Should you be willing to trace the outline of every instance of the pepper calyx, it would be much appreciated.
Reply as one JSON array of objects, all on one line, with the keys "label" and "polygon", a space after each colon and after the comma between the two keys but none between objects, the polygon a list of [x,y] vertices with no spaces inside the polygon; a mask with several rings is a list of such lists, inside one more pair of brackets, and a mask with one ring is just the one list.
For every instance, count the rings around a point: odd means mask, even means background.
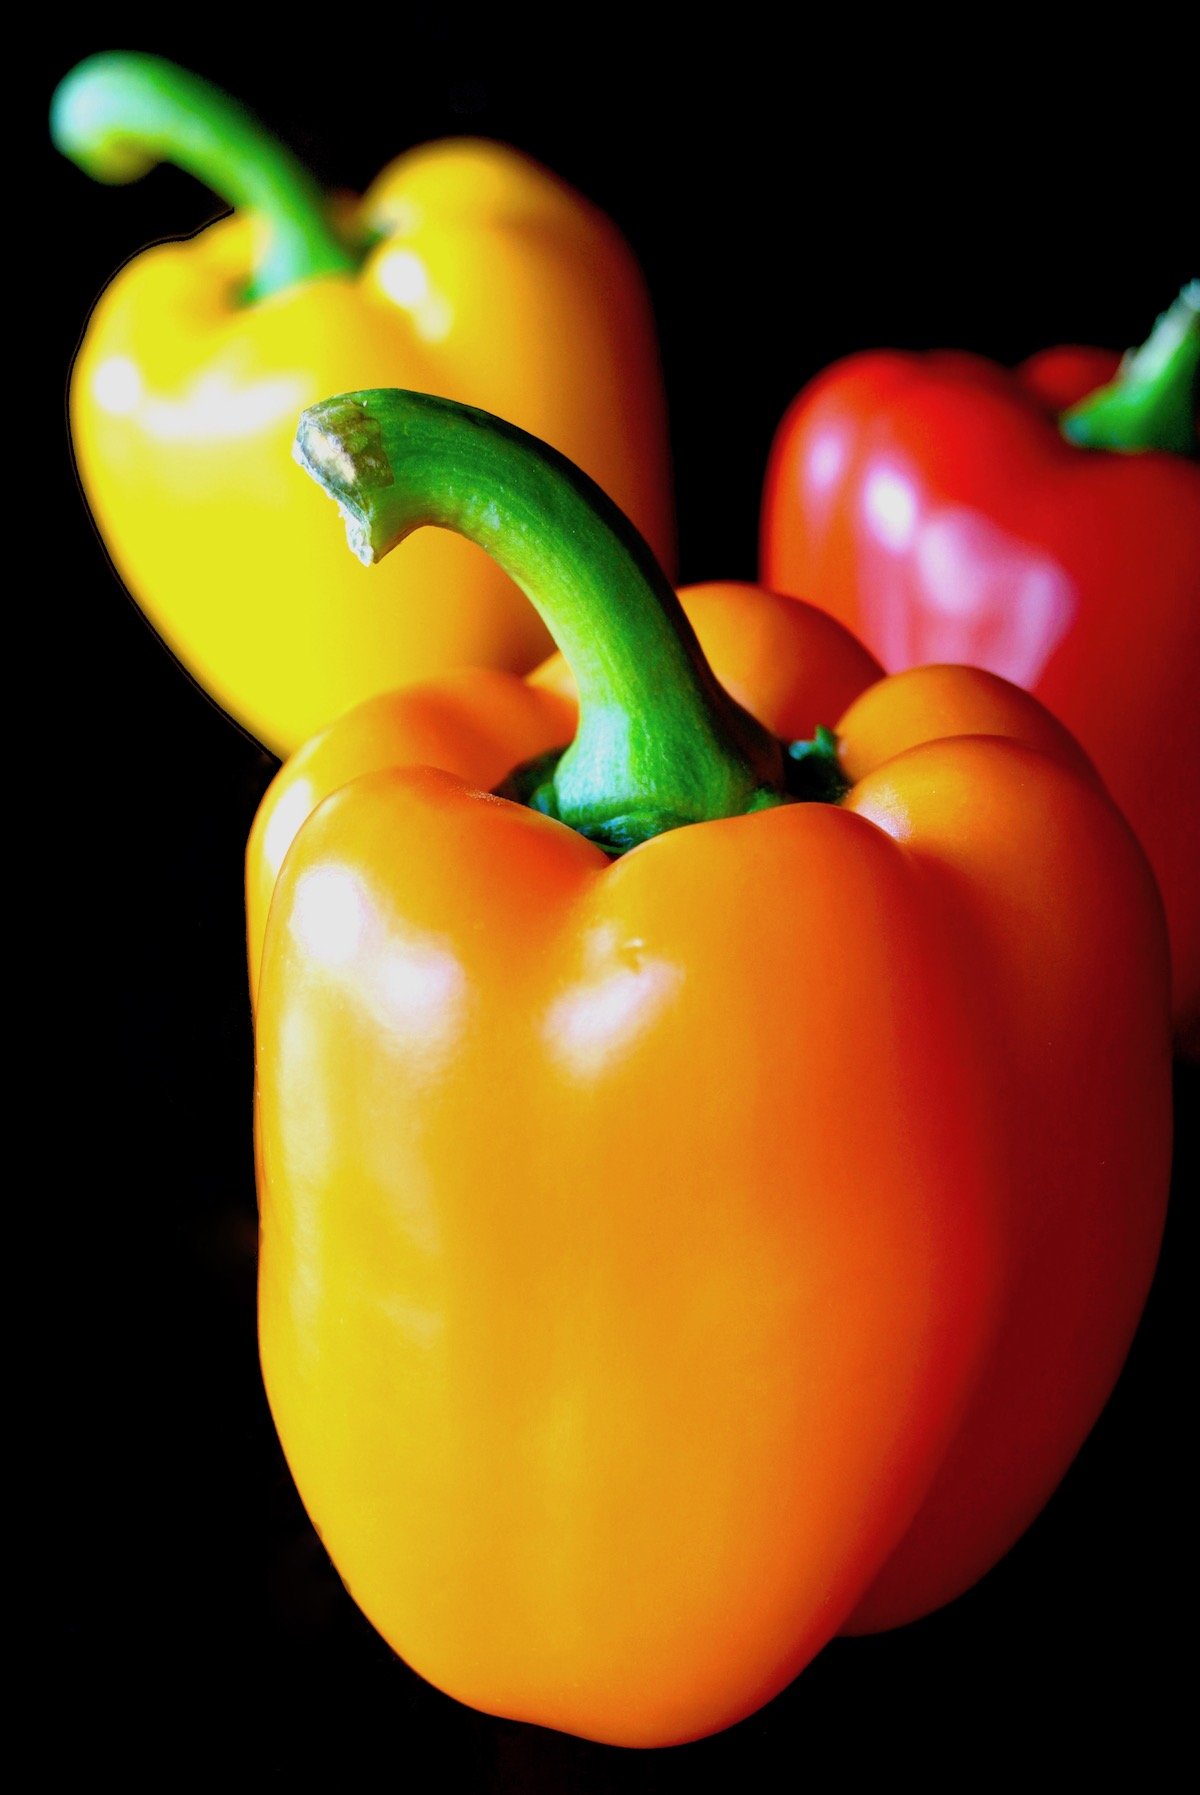
[{"label": "pepper calyx", "polygon": [[1200,369],[1200,279],[1189,281],[1173,304],[1160,316],[1145,343],[1126,354],[1114,380],[1064,412],[1058,422],[1063,435],[1078,447],[1124,453],[1164,451],[1184,456],[1197,456],[1197,380]]},{"label": "pepper calyx", "polygon": [[295,459],[340,505],[354,551],[366,562],[381,559],[420,526],[447,528],[484,548],[534,603],[572,670],[579,696],[578,733],[565,749],[516,770],[500,790],[618,854],[671,829],[788,803],[796,777],[783,744],[728,694],[711,671],[679,600],[634,526],[583,472],[547,445],[491,415],[430,395],[383,389],[341,395],[310,408],[300,418]]}]

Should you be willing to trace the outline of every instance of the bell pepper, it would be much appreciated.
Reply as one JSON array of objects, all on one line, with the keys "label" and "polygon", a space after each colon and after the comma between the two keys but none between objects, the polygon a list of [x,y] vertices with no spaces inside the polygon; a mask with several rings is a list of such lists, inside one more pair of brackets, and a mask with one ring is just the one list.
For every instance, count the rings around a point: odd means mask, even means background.
[{"label": "bell pepper", "polygon": [[[631,252],[608,220],[536,163],[500,143],[452,139],[413,150],[384,171],[359,205],[332,210],[307,174],[249,115],[205,82],[149,55],[109,54],[86,60],[59,87],[52,116],[57,146],[100,181],[130,181],[163,159],[182,165],[238,208],[188,241],[161,243],[128,262],[97,301],[73,369],[69,412],[82,488],[116,569],[169,648],[217,701],[274,752],[287,753],[348,707],[413,678],[469,663],[526,671],[550,646],[540,621],[493,561],[462,541],[430,534],[367,592],[356,568],[331,540],[319,495],[293,469],[287,455],[299,409],[335,389],[405,381],[500,410],[560,447],[615,493],[668,562],[674,543],[664,405],[651,311]],[[429,589],[445,595],[433,614],[416,602]]]},{"label": "bell pepper", "polygon": [[1086,749],[1142,842],[1162,889],[1171,937],[1177,1022],[1185,1035],[1200,1023],[1200,841],[1195,796],[1200,786],[1200,715],[1195,694],[1200,655],[1200,467],[1197,463],[1195,384],[1200,351],[1200,281],[1188,287],[1142,348],[1124,359],[1087,348],[1048,350],[1012,372],[961,353],[856,355],[828,369],[792,404],[775,437],[767,473],[762,524],[762,577],[777,590],[817,600],[863,639],[892,671],[931,661],[970,662],[1024,685],[1061,719]]},{"label": "bell pepper", "polygon": [[921,669],[889,679],[841,627],[815,609],[751,587],[701,587],[679,602],[633,528],[577,468],[508,424],[428,396],[369,390],[316,405],[301,420],[298,457],[343,508],[356,552],[373,563],[424,524],[460,532],[495,556],[539,610],[566,657],[525,681],[484,669],[427,682],[349,713],[284,766],[257,817],[246,858],[256,1014],[261,1359],[274,1419],[305,1504],[351,1594],[386,1639],[429,1680],[475,1707],[621,1745],[668,1745],[718,1730],[764,1704],[838,1630],[888,1625],[942,1602],[979,1576],[1027,1525],[1063,1473],[1115,1380],[1147,1291],[1162,1228],[1170,1143],[1168,973],[1161,905],[1141,852],[1075,742],[1032,697],[978,669]]}]

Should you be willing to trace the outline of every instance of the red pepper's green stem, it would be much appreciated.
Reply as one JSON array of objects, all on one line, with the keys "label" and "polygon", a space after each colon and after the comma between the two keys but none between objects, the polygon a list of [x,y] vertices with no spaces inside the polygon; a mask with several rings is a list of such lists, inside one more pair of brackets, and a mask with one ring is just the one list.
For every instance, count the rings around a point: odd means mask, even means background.
[{"label": "red pepper's green stem", "polygon": [[1160,450],[1186,455],[1197,452],[1196,386],[1200,355],[1200,279],[1188,283],[1172,306],[1160,316],[1145,344],[1125,356],[1115,379],[1061,415],[1060,427],[1069,440],[1083,447],[1121,452]]},{"label": "red pepper's green stem", "polygon": [[323,194],[305,169],[249,112],[207,82],[156,56],[106,52],[83,61],[61,82],[52,100],[51,129],[56,147],[96,180],[118,184],[136,180],[163,160],[186,169],[232,205],[254,211],[266,226],[248,297],[260,299],[319,276],[354,272],[357,260],[338,239],[328,222]]},{"label": "red pepper's green stem", "polygon": [[367,564],[380,559],[423,524],[452,530],[483,547],[528,595],[562,650],[577,681],[580,709],[576,738],[526,799],[616,853],[676,826],[753,811],[788,801],[783,745],[730,698],[714,677],[674,593],[632,525],[582,471],[537,439],[485,413],[438,398],[392,389],[342,395],[310,408],[300,419],[295,458],[342,506],[352,547]]}]

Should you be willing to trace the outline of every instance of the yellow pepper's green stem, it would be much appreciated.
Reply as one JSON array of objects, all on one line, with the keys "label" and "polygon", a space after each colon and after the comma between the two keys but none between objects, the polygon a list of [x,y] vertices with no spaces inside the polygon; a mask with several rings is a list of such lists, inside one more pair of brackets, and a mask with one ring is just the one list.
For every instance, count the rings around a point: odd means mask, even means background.
[{"label": "yellow pepper's green stem", "polygon": [[1126,355],[1115,379],[1064,413],[1059,423],[1064,435],[1081,447],[1129,453],[1158,449],[1184,455],[1197,453],[1196,385],[1200,356],[1200,280],[1193,280],[1183,290],[1177,300],[1158,320],[1146,343]]},{"label": "yellow pepper's green stem", "polygon": [[51,130],[56,147],[96,180],[113,183],[134,181],[164,160],[186,169],[232,205],[253,211],[266,227],[247,298],[259,299],[319,276],[354,272],[357,260],[331,229],[322,192],[304,168],[251,114],[211,84],[158,57],[129,53],[104,53],[83,61],[61,82],[52,101]]},{"label": "yellow pepper's green stem", "polygon": [[617,853],[680,825],[740,814],[789,801],[785,747],[730,698],[714,677],[672,589],[636,530],[585,474],[545,444],[493,416],[441,399],[392,389],[348,394],[311,407],[300,420],[296,454],[302,466],[342,505],[352,548],[368,563],[380,559],[423,524],[449,529],[482,546],[529,596],[562,650],[576,679],[580,709],[576,740],[542,766],[525,799]]}]

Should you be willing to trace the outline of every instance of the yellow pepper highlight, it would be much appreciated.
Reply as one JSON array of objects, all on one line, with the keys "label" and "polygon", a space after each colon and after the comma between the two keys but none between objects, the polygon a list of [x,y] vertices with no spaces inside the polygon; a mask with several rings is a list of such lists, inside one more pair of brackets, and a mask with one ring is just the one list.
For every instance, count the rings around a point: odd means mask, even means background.
[{"label": "yellow pepper highlight", "polygon": [[[327,502],[289,459],[297,413],[327,393],[386,384],[426,390],[508,416],[576,461],[627,510],[661,558],[672,561],[673,533],[665,412],[651,312],[635,259],[612,223],[525,155],[493,142],[449,139],[400,156],[338,225],[347,242],[372,243],[362,262],[247,300],[269,222],[247,207],[189,240],[150,247],[116,276],[96,305],[74,367],[69,408],[84,492],[118,572],[168,646],[216,701],[273,751],[285,755],[345,710],[376,694],[465,663],[527,671],[551,646],[543,625],[519,590],[476,545],[429,531],[374,577],[353,562],[329,525]],[[112,120],[114,82],[140,82],[162,112],[164,82],[184,96],[189,127],[205,101],[226,107],[234,122],[216,140],[218,156],[240,125],[248,140],[257,127],[213,89],[150,57],[103,57],[69,76],[76,113],[104,78],[106,164],[99,168],[58,130],[60,145],[103,179],[127,179],[167,152],[196,169],[203,158],[162,148],[166,129],[139,143],[135,167]]]}]

